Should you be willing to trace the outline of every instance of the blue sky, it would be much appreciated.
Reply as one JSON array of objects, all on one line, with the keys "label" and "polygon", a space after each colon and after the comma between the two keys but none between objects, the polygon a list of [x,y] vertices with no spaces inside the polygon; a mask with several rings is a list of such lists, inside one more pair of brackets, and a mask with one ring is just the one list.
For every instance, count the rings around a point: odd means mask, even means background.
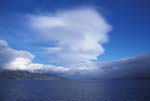
[{"label": "blue sky", "polygon": [[[150,16],[148,10],[149,10],[148,5],[148,0],[112,0],[114,1],[106,0],[102,0],[104,1],[98,0],[12,0],[5,0],[0,2],[0,39],[7,41],[11,47],[17,50],[22,50],[29,51],[37,57],[32,61],[39,63],[44,63],[48,64],[51,63],[57,65],[57,63],[53,62],[53,57],[57,54],[51,54],[43,53],[43,48],[48,47],[54,47],[58,44],[52,40],[43,39],[35,34],[37,32],[31,28],[28,23],[28,16],[36,17],[34,16],[40,16],[44,15],[48,13],[51,14],[56,13],[60,11],[65,11],[83,7],[88,8],[95,8],[98,13],[103,15],[103,16],[112,28],[112,29],[108,34],[109,38],[109,42],[105,43],[103,46],[105,50],[103,54],[98,56],[98,61],[108,61],[117,60],[121,58],[133,56],[142,54],[150,51],[149,39],[150,39],[149,31],[148,26],[149,28],[149,20]],[[59,63],[62,64],[64,63]]]}]

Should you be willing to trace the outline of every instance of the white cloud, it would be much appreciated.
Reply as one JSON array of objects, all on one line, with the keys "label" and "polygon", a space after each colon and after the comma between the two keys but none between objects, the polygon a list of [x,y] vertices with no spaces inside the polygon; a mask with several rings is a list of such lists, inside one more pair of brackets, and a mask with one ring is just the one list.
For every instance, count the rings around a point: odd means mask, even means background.
[{"label": "white cloud", "polygon": [[[92,60],[96,60],[98,56],[102,54],[105,51],[102,45],[104,43],[108,41],[108,37],[107,33],[110,31],[111,27],[99,13],[94,9],[88,8],[90,9],[86,8],[84,9],[77,9],[65,11],[59,11],[52,15],[31,15],[30,18],[31,23],[29,23],[33,26],[31,27],[36,29],[38,35],[48,42],[55,42],[55,46],[53,47],[47,47],[45,51],[49,53],[48,54],[53,61],[57,61],[57,63],[65,65],[66,66],[58,66],[41,64],[32,62],[35,57],[34,55],[27,51],[17,50],[14,49],[9,46],[8,45],[6,41],[2,40],[0,40],[0,67],[5,69],[16,70],[26,70],[32,72],[45,72],[63,74],[68,75],[83,74],[96,73],[97,67],[92,61]],[[50,45],[52,44],[54,43],[50,43]]]},{"label": "white cloud", "polygon": [[58,42],[57,43],[56,47],[51,47],[47,48],[47,50],[50,55],[48,56],[54,56],[56,57],[51,57],[52,59],[57,60],[58,63],[63,64],[76,64],[84,62],[88,62],[93,60],[97,60],[97,57],[103,53],[105,51],[102,45],[104,43],[108,41],[108,37],[107,33],[110,31],[111,27],[105,20],[103,16],[99,14],[99,12],[94,9],[88,8],[83,8],[81,9],[77,9],[65,11],[59,11],[52,15],[42,15],[44,16],[38,15],[31,15],[30,18],[32,27],[36,29],[38,35],[43,36],[45,40]]},{"label": "white cloud", "polygon": [[18,51],[13,49],[9,47],[6,41],[2,40],[0,40],[0,67],[5,67],[5,65],[12,61],[17,60],[15,59],[20,58],[29,59],[30,60],[34,58],[34,56],[30,53],[26,51]]},{"label": "white cloud", "polygon": [[32,72],[43,72],[58,73],[65,73],[70,71],[66,68],[62,67],[58,67],[51,65],[46,65],[42,64],[34,63],[31,61],[33,60],[35,56],[29,52],[28,51],[24,51],[12,49],[12,48],[8,46],[7,42],[3,40],[0,40],[0,68],[12,70],[24,70]]},{"label": "white cloud", "polygon": [[149,77],[149,73],[150,64],[149,59],[150,61],[150,54],[146,54],[138,57],[130,58],[118,61],[111,62],[97,63],[93,62],[89,62],[72,65],[68,67],[64,67],[60,66],[49,65],[34,63],[31,61],[33,60],[35,56],[29,52],[25,51],[17,50],[10,48],[6,41],[2,40],[0,40],[0,68],[12,70],[25,70],[31,72],[49,73],[51,74],[52,73],[65,76],[67,77],[79,79],[83,78],[93,79],[91,78],[97,79],[112,78],[129,77],[127,76],[136,77],[140,77],[138,76],[145,77]]},{"label": "white cloud", "polygon": [[69,67],[56,66],[52,65],[48,65],[36,63],[33,63],[32,60],[33,60],[35,56],[29,52],[28,51],[16,50],[10,47],[5,40],[0,40],[0,68],[4,69],[15,70],[23,70],[31,72],[38,72],[45,73],[43,72],[51,73],[55,73],[61,75],[68,76],[73,75],[77,73],[85,74],[93,71],[96,69],[95,64],[91,62],[79,64],[77,65],[73,65]]}]

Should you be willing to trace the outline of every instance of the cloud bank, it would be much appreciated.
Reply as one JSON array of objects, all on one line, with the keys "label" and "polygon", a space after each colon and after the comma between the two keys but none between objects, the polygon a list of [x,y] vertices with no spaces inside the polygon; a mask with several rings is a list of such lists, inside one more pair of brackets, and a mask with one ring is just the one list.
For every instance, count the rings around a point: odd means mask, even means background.
[{"label": "cloud bank", "polygon": [[44,72],[59,73],[65,73],[69,70],[66,68],[62,67],[58,67],[51,65],[46,65],[42,64],[34,63],[31,61],[33,60],[35,56],[29,52],[28,51],[16,50],[8,46],[7,42],[4,40],[0,40],[0,68],[4,69],[15,70],[23,70],[33,72]]},{"label": "cloud bank", "polygon": [[38,35],[48,42],[54,42],[55,46],[51,47],[48,47],[45,49],[48,54],[53,60],[57,60],[57,63],[60,64],[64,65],[76,64],[84,62],[89,62],[95,60],[97,60],[97,57],[102,54],[105,50],[102,45],[106,42],[108,41],[108,35],[107,35],[111,28],[111,27],[100,13],[94,9],[90,8],[81,8],[83,9],[78,9],[63,11],[59,11],[53,14],[45,15],[30,15],[30,23],[33,28],[36,29]]},{"label": "cloud bank", "polygon": [[[16,68],[17,64],[20,68],[21,69],[22,68],[23,70],[24,67],[18,65],[21,64],[26,61],[32,60],[34,57],[32,54],[26,51],[21,51],[15,50],[9,47],[6,41],[4,40],[0,40],[0,67],[11,68]],[[19,60],[23,62],[18,63],[14,63],[14,61],[16,61]],[[10,66],[9,67],[10,64],[14,64]]]},{"label": "cloud bank", "polygon": [[74,75],[79,73],[80,74],[86,74],[90,73],[95,72],[96,68],[97,69],[95,64],[91,62],[85,63],[75,64],[77,65],[72,65],[68,67],[56,66],[52,65],[48,65],[36,63],[33,63],[32,60],[36,57],[28,51],[16,50],[12,48],[8,45],[7,41],[3,40],[0,40],[0,68],[4,69],[13,70],[20,70],[32,72],[43,73],[52,73],[61,75],[68,76]]},{"label": "cloud bank", "polygon": [[73,65],[69,67],[56,66],[52,65],[48,65],[36,63],[32,63],[34,62],[32,61],[35,57],[34,55],[27,51],[17,50],[16,50],[12,48],[8,45],[7,41],[3,40],[0,40],[0,67],[1,69],[16,70],[20,70],[32,72],[43,73],[52,73],[66,76],[73,75],[76,73],[81,73],[86,74],[90,72],[94,71],[94,69],[96,69],[94,64],[91,62],[89,62],[85,67],[84,64]]},{"label": "cloud bank", "polygon": [[147,54],[140,56],[132,58],[124,59],[118,61],[110,62],[91,62],[83,63],[72,65],[68,67],[63,67],[59,66],[49,65],[34,63],[31,61],[33,60],[35,56],[29,52],[28,51],[16,50],[12,48],[8,45],[6,41],[2,40],[0,40],[0,68],[4,69],[13,70],[22,70],[32,72],[41,73],[45,73],[56,74],[67,77],[67,78],[82,79],[100,79],[127,78],[150,78],[150,54]]}]

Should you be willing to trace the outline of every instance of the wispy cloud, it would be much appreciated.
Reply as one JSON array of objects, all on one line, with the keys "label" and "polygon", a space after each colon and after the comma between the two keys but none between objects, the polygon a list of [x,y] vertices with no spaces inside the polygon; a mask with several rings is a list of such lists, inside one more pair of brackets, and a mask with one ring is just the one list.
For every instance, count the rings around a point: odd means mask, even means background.
[{"label": "wispy cloud", "polygon": [[[51,42],[53,41],[57,42],[55,47],[48,47],[46,50],[52,60],[57,60],[58,64],[76,64],[84,62],[88,62],[93,60],[97,60],[97,57],[103,53],[104,53],[105,49],[103,47],[103,43],[107,42],[108,40],[108,35],[107,35],[111,28],[111,26],[107,23],[105,19],[97,10],[90,8],[80,8],[71,10],[63,11],[59,11],[54,14],[44,15],[30,15],[30,23],[33,28],[36,29],[38,35]],[[50,56],[54,56],[55,57],[52,57]]]}]

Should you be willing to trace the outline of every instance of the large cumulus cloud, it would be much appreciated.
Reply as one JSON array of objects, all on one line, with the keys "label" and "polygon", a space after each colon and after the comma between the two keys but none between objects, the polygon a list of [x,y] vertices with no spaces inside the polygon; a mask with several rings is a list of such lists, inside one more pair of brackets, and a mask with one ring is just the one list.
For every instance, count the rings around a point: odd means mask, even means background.
[{"label": "large cumulus cloud", "polygon": [[51,47],[47,47],[46,51],[53,60],[57,60],[58,63],[63,64],[76,64],[84,62],[88,62],[93,60],[97,60],[97,57],[102,54],[105,50],[102,45],[106,42],[108,41],[108,35],[107,35],[111,28],[111,27],[107,22],[103,16],[96,10],[91,8],[78,8],[78,9],[62,11],[59,11],[53,14],[30,15],[30,20],[31,26],[35,29],[36,29],[38,35],[39,35],[49,42],[54,42],[55,46]]}]

